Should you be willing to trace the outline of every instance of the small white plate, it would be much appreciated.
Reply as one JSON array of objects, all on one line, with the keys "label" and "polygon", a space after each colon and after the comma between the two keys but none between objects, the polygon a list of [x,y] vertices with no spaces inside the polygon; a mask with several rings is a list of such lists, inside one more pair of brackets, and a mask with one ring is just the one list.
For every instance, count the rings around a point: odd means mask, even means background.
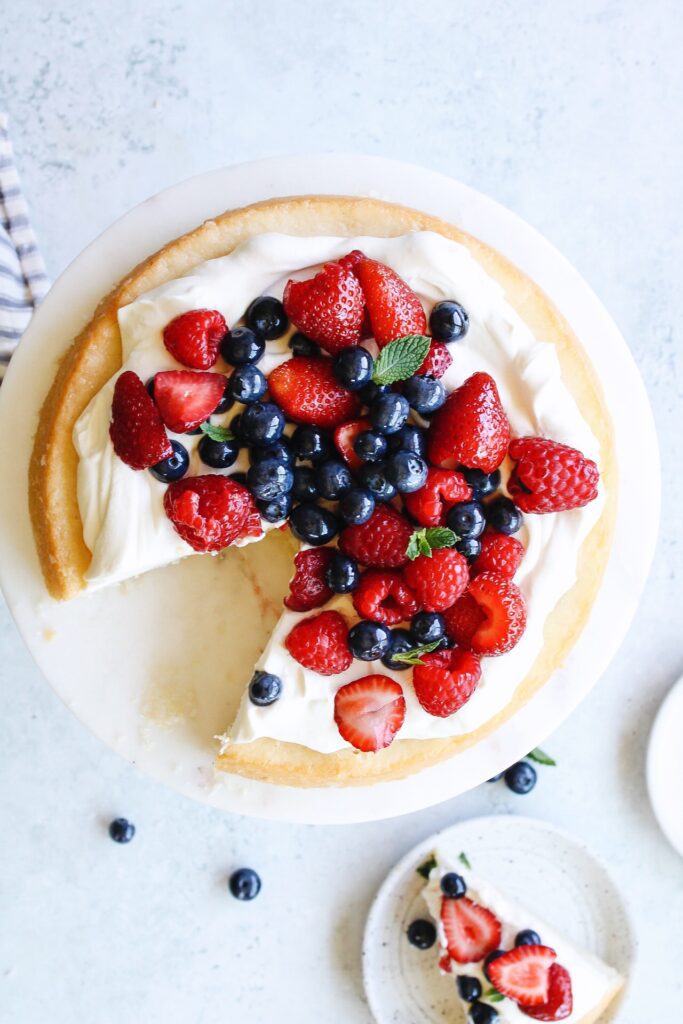
[{"label": "small white plate", "polygon": [[[408,943],[405,930],[413,919],[426,916],[426,908],[421,896],[424,881],[415,871],[438,844],[455,858],[464,851],[476,871],[556,927],[579,946],[592,952],[627,978],[634,972],[635,940],[627,909],[619,892],[608,873],[580,840],[549,824],[535,819],[503,815],[466,820],[425,839],[402,859],[389,874],[373,902],[366,925],[363,948],[364,985],[370,1008],[378,1024],[453,1024],[461,1019],[452,977],[440,974],[435,965],[434,951],[420,951]],[[617,1005],[623,1005],[624,995],[600,1018],[599,1024],[614,1020]]]},{"label": "small white plate", "polygon": [[647,784],[651,803],[660,827],[676,850],[683,856],[683,803],[680,792],[681,781],[683,777],[683,746],[680,741],[683,730],[683,677],[668,692],[657,714],[650,735],[647,759]]}]

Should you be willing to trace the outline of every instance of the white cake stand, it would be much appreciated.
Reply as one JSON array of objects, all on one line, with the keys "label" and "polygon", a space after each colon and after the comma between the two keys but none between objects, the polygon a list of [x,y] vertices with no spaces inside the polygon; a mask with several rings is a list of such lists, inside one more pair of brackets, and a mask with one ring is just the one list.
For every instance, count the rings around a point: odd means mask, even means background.
[{"label": "white cake stand", "polygon": [[[297,822],[344,823],[378,819],[418,810],[470,789],[525,754],[559,726],[596,683],[616,651],[630,623],[651,562],[656,528],[633,546],[635,527],[632,496],[639,491],[638,467],[648,462],[651,517],[657,522],[660,490],[658,466],[652,463],[658,445],[646,393],[627,346],[611,318],[582,278],[542,236],[504,207],[455,180],[415,166],[374,157],[326,155],[274,159],[225,168],[194,178],[152,197],[119,220],[85,250],[56,282],[26,333],[0,391],[0,582],[23,638],[52,687],[88,728],[137,767],[182,793],[229,811]],[[173,238],[223,210],[266,198],[309,193],[370,195],[414,206],[452,222],[498,249],[535,279],[562,311],[587,346],[602,381],[615,428],[620,495],[612,556],[589,622],[565,664],[529,702],[483,742],[446,763],[405,780],[358,789],[300,790],[214,775],[215,735],[228,725],[230,708],[215,655],[222,617],[230,614],[230,595],[223,592],[217,560],[197,558],[110,590],[61,605],[49,599],[41,578],[27,511],[27,467],[37,414],[61,354],[89,318],[99,299],[135,264]],[[249,670],[249,637],[243,637],[240,648],[221,654]]]}]

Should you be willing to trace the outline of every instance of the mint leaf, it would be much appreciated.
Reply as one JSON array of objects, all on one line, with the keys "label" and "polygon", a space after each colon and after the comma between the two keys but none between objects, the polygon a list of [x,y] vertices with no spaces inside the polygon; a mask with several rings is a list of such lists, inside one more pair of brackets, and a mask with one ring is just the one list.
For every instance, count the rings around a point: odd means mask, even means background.
[{"label": "mint leaf", "polygon": [[208,420],[200,425],[200,430],[212,440],[219,442],[234,440],[234,434],[227,428],[211,424]]},{"label": "mint leaf", "polygon": [[437,865],[436,857],[433,854],[431,857],[416,869],[416,873],[417,873],[426,880],[428,879],[431,872]]},{"label": "mint leaf", "polygon": [[390,384],[406,379],[411,376],[419,369],[427,355],[431,344],[431,338],[421,335],[409,335],[390,342],[383,348],[374,364],[373,381],[377,384]]},{"label": "mint leaf", "polygon": [[460,538],[451,530],[444,527],[431,527],[419,529],[413,532],[406,549],[406,556],[412,561],[420,555],[431,557],[433,550],[453,547]]},{"label": "mint leaf", "polygon": [[482,998],[492,1003],[502,1002],[505,998],[505,996],[494,988],[490,988],[483,994]]},{"label": "mint leaf", "polygon": [[550,766],[556,766],[557,762],[541,749],[537,747],[528,754],[528,758],[540,764]]},{"label": "mint leaf", "polygon": [[467,856],[463,851],[459,855],[458,860],[467,868],[471,870],[471,864]]},{"label": "mint leaf", "polygon": [[415,647],[408,651],[391,654],[392,660],[406,665],[413,666],[423,665],[424,663],[421,659],[421,655],[430,653],[437,649],[441,643],[440,639],[426,644]]}]

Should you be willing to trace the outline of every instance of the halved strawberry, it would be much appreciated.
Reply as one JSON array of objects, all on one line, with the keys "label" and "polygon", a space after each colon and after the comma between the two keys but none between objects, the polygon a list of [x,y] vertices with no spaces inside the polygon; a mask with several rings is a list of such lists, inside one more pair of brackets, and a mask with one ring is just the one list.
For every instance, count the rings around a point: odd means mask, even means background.
[{"label": "halved strawberry", "polygon": [[341,736],[357,749],[366,752],[375,752],[390,745],[404,721],[406,707],[401,686],[386,676],[377,674],[367,676],[341,687],[337,692],[335,698],[334,718]]},{"label": "halved strawberry", "polygon": [[145,469],[170,456],[173,450],[160,415],[140,378],[133,371],[125,371],[116,379],[112,404],[112,417],[109,431],[116,455],[131,468],[138,470]]},{"label": "halved strawberry", "polygon": [[441,920],[444,930],[448,952],[451,958],[459,963],[466,964],[480,961],[499,947],[501,936],[501,923],[490,910],[464,896],[458,899],[443,898],[441,906]]},{"label": "halved strawberry", "polygon": [[319,344],[331,354],[335,354],[343,348],[359,344],[365,308],[362,289],[350,265],[354,260],[355,253],[351,253],[341,261],[328,264],[312,278],[302,281],[288,281],[284,291],[283,302],[287,314],[292,323],[309,338]]},{"label": "halved strawberry", "polygon": [[419,298],[399,275],[389,267],[377,261],[365,258],[356,265],[354,271],[361,284],[370,319],[374,338],[380,348],[400,337],[413,334],[425,334],[427,326],[425,313]]},{"label": "halved strawberry", "polygon": [[217,361],[221,341],[228,331],[227,323],[219,310],[197,309],[183,313],[166,325],[163,332],[163,341],[168,350],[179,363],[192,369],[207,370]]},{"label": "halved strawberry", "polygon": [[478,372],[469,377],[461,386],[451,393],[445,403],[433,417],[428,434],[428,452],[430,461],[437,466],[448,462],[480,469],[487,473],[493,472],[502,462],[506,454],[510,438],[509,422],[501,404],[496,385],[492,377],[488,373]]},{"label": "halved strawberry", "polygon": [[474,578],[466,590],[444,614],[448,636],[459,645],[480,656],[500,655],[510,650],[519,642],[526,626],[527,610],[523,594],[512,581],[496,573],[484,572]]},{"label": "halved strawberry", "polygon": [[573,1011],[573,997],[571,977],[567,969],[558,963],[553,963],[549,970],[549,982],[547,999],[543,1004],[531,1007],[520,1005],[520,1011],[532,1019],[546,1022],[558,1022],[569,1018]]},{"label": "halved strawberry", "polygon": [[334,442],[337,449],[348,465],[354,472],[360,469],[363,463],[353,448],[353,443],[355,439],[361,432],[372,429],[370,421],[366,419],[357,419],[338,425],[334,431]]},{"label": "halved strawberry", "polygon": [[522,945],[507,952],[493,960],[488,966],[490,980],[497,990],[525,1007],[542,1005],[546,1002],[549,991],[549,969],[556,959],[556,953],[552,948],[541,945]]},{"label": "halved strawberry", "polygon": [[359,400],[357,396],[340,385],[333,374],[332,361],[327,358],[293,357],[274,369],[267,380],[271,396],[288,418],[296,422],[325,427],[334,427],[356,415],[359,410]]},{"label": "halved strawberry", "polygon": [[157,373],[154,378],[154,400],[164,422],[169,429],[177,433],[183,433],[194,430],[211,415],[223,396],[227,380],[222,374],[205,372],[187,371],[166,371]]}]

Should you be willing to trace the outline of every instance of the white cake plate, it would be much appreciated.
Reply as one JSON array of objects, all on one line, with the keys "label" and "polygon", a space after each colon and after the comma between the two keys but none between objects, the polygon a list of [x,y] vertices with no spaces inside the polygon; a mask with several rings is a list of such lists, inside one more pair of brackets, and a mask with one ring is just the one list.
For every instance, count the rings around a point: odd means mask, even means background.
[{"label": "white cake plate", "polygon": [[683,734],[683,677],[670,690],[659,708],[651,730],[648,748],[646,773],[648,790],[653,810],[661,828],[675,849],[683,856],[683,803],[680,792],[683,775],[683,746],[680,739]]},{"label": "white cake plate", "polygon": [[[640,490],[638,467],[648,462],[650,517],[657,524],[660,492],[656,434],[644,387],[623,337],[593,292],[562,256],[530,226],[491,199],[454,180],[419,167],[374,157],[321,155],[259,161],[214,171],[170,188],[132,210],[92,243],[59,278],[34,318],[12,362],[0,392],[0,582],[23,638],[53,688],[88,728],[131,763],[180,792],[228,811],[306,823],[348,823],[389,817],[430,806],[472,788],[522,756],[556,729],[599,679],[617,649],[632,619],[653,555],[656,527],[635,546],[631,539],[638,531],[632,497]],[[61,605],[49,599],[42,581],[27,512],[27,467],[37,414],[61,356],[104,294],[139,261],[175,237],[224,210],[270,197],[313,193],[370,195],[410,205],[448,220],[500,250],[538,282],[565,315],[588,348],[603,385],[615,428],[620,491],[613,551],[591,619],[561,670],[521,709],[483,742],[441,765],[406,780],[362,788],[301,790],[214,775],[215,735],[226,728],[234,704],[224,685],[226,663],[247,673],[256,653],[246,635],[230,650],[220,649],[222,623],[231,613],[231,595],[221,588],[220,560],[195,558],[118,587]],[[254,597],[253,615],[263,613]],[[217,674],[216,651],[224,658]]]}]

